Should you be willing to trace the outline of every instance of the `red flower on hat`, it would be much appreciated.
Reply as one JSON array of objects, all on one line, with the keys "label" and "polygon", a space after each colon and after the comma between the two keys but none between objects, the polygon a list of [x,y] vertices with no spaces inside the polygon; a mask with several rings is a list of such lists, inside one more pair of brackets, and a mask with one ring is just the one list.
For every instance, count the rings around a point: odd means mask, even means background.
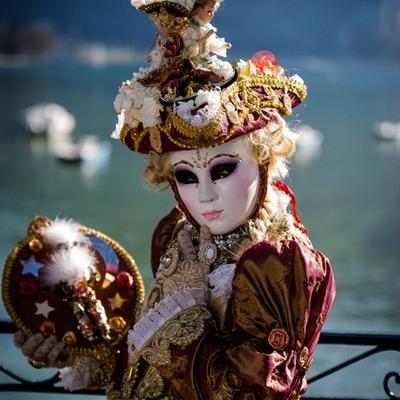
[{"label": "red flower on hat", "polygon": [[276,74],[281,74],[284,70],[278,63],[276,58],[272,52],[266,50],[262,50],[255,53],[254,54],[251,59],[252,63],[256,66],[258,73],[262,74],[266,72],[264,71],[267,69]]}]

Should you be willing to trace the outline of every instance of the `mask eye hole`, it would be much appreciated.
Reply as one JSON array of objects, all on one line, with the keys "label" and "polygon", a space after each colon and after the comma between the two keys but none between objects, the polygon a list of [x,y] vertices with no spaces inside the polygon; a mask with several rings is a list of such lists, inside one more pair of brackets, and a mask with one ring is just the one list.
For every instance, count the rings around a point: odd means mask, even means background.
[{"label": "mask eye hole", "polygon": [[223,162],[225,163],[218,164],[212,167],[210,172],[211,178],[213,181],[226,178],[232,174],[236,169],[238,164],[238,162]]},{"label": "mask eye hole", "polygon": [[198,183],[198,179],[196,175],[192,172],[186,169],[178,169],[174,171],[174,175],[177,182],[181,184],[196,184]]}]

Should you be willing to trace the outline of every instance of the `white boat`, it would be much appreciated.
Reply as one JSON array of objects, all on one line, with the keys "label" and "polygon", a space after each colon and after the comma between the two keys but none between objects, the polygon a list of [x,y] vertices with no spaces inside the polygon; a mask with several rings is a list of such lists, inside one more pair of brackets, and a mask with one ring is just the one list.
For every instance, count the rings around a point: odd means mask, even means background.
[{"label": "white boat", "polygon": [[321,146],[323,140],[323,136],[321,131],[315,129],[308,125],[300,125],[295,131],[298,135],[296,142],[298,149],[306,149],[313,148]]},{"label": "white boat", "polygon": [[76,123],[75,118],[71,113],[62,106],[56,103],[40,103],[26,109],[22,112],[21,121],[26,131],[33,135],[45,135],[47,134],[55,136],[61,139],[69,138],[75,127]]},{"label": "white boat", "polygon": [[107,141],[100,141],[96,135],[85,135],[76,142],[69,140],[65,141],[53,139],[53,141],[49,135],[49,151],[55,158],[61,161],[71,163],[89,163],[99,165],[103,164],[108,161],[111,151],[111,143]]},{"label": "white boat", "polygon": [[295,159],[299,164],[306,165],[310,163],[319,157],[321,153],[321,147],[323,140],[323,136],[320,131],[315,129],[308,125],[300,125],[294,130],[297,135],[296,142],[297,150],[295,155]]},{"label": "white boat", "polygon": [[378,139],[384,141],[400,141],[400,122],[382,121],[384,122],[380,122],[375,125],[375,134]]}]

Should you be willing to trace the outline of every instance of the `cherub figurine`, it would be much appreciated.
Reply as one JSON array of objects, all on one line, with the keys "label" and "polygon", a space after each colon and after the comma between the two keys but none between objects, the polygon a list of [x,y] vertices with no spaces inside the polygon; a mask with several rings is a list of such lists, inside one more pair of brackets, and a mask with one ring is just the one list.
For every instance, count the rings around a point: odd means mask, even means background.
[{"label": "cherub figurine", "polygon": [[219,56],[226,57],[226,52],[231,46],[231,44],[226,42],[223,38],[219,38],[216,34],[217,30],[211,23],[212,20],[222,1],[223,0],[198,0],[194,6],[191,17],[190,25],[188,27],[183,33],[182,35],[186,50],[190,57],[199,57],[203,56],[207,57],[211,52]]},{"label": "cherub figurine", "polygon": [[[157,27],[159,31],[156,37],[156,49],[159,48],[163,56],[167,60],[181,55],[183,51],[184,45],[181,34],[187,27],[189,24],[189,18],[175,11],[162,6],[161,8],[155,10],[151,13],[150,17]],[[163,39],[165,36],[165,42]]]},{"label": "cherub figurine", "polygon": [[150,14],[150,18],[158,29],[154,47],[147,57],[147,61],[151,63],[151,67],[146,75],[137,81],[146,87],[156,87],[160,90],[161,96],[184,97],[188,94],[185,90],[179,89],[186,86],[187,79],[195,81],[200,85],[216,84],[224,81],[227,77],[219,71],[213,71],[213,62],[211,68],[203,68],[200,64],[206,58],[212,62],[211,53],[226,55],[226,49],[231,46],[215,35],[216,30],[210,23],[220,4],[220,0],[198,0],[188,5],[186,9],[176,8],[176,3],[172,2],[152,3],[152,8],[143,9]]}]

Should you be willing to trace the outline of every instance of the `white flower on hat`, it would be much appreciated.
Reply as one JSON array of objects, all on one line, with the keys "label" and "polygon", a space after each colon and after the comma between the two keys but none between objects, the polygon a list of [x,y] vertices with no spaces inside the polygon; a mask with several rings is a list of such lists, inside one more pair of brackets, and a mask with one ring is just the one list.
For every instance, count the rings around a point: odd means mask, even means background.
[{"label": "white flower on hat", "polygon": [[114,130],[112,134],[111,135],[112,138],[116,139],[120,139],[121,133],[125,124],[125,110],[122,110],[118,115],[118,121]]},{"label": "white flower on hat", "polygon": [[194,100],[190,100],[185,102],[181,102],[174,108],[178,116],[195,127],[203,127],[210,123],[212,119],[216,116],[220,107],[220,90],[217,89],[212,91],[208,91],[200,90]]},{"label": "white flower on hat", "polygon": [[156,126],[161,121],[160,114],[162,107],[158,100],[160,94],[158,89],[154,87],[145,87],[137,80],[140,76],[140,74],[135,74],[132,80],[124,82],[119,91],[114,102],[115,111],[120,114],[124,111],[124,122],[128,123],[131,127],[135,127],[140,123],[142,123],[144,128]]},{"label": "white flower on hat", "polygon": [[144,128],[156,126],[157,124],[161,122],[160,113],[163,108],[161,104],[155,98],[151,96],[144,97],[142,108],[135,113],[136,118],[142,122]]},{"label": "white flower on hat", "polygon": [[209,38],[206,43],[206,51],[209,53],[213,53],[219,55],[217,56],[226,57],[227,55],[227,51],[228,45],[224,38],[218,37],[215,32]]},{"label": "white flower on hat", "polygon": [[212,71],[218,75],[222,76],[225,80],[229,79],[234,73],[233,67],[232,67],[231,63],[219,59],[219,58],[215,56],[211,58],[211,62],[210,67]]}]

